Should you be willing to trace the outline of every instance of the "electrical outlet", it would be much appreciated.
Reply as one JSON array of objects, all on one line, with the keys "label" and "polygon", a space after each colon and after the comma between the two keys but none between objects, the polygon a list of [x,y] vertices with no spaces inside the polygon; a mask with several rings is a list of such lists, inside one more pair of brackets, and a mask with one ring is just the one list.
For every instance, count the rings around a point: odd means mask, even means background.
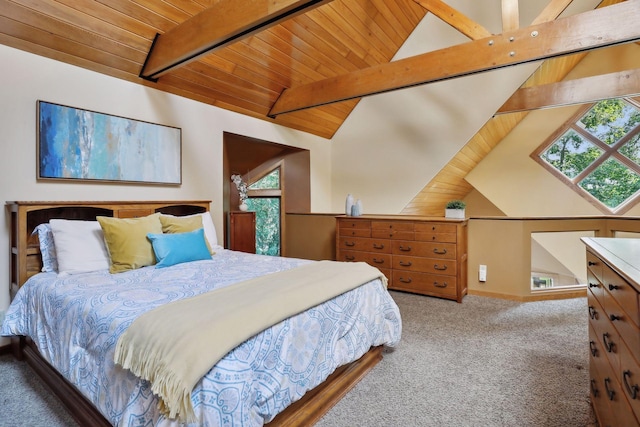
[{"label": "electrical outlet", "polygon": [[487,266],[485,265],[479,265],[479,281],[482,282],[486,282],[487,278]]}]

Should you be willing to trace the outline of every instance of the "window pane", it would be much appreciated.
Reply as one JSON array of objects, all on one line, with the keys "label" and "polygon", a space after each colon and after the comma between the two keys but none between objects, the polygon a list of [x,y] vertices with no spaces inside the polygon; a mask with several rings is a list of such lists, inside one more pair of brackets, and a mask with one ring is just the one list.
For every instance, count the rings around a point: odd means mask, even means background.
[{"label": "window pane", "polygon": [[610,208],[615,208],[637,192],[640,188],[640,177],[634,172],[628,169],[616,160],[610,158],[597,168],[587,177],[579,183],[579,186],[588,192],[604,204]]},{"label": "window pane", "polygon": [[256,254],[280,256],[280,197],[266,197],[264,198],[250,198],[246,200],[249,210],[256,211]]},{"label": "window pane", "polygon": [[261,179],[250,185],[249,188],[253,190],[260,189],[280,189],[279,169],[276,169]]},{"label": "window pane", "polygon": [[640,133],[633,137],[625,144],[620,148],[619,152],[621,153],[634,162],[640,166]]},{"label": "window pane", "polygon": [[602,151],[573,130],[569,130],[544,152],[542,153],[541,157],[563,174],[570,178],[574,178],[602,154]]},{"label": "window pane", "polygon": [[640,112],[630,104],[621,99],[607,99],[599,102],[588,111],[577,124],[588,132],[608,145],[612,145],[616,143],[640,122]]}]

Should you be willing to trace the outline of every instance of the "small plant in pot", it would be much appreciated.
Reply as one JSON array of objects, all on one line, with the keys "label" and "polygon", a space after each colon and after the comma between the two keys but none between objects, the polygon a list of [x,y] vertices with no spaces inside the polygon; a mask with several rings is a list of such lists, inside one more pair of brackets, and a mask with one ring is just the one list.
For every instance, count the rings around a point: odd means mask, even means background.
[{"label": "small plant in pot", "polygon": [[465,209],[466,205],[463,201],[459,200],[452,200],[447,203],[445,207],[445,218],[465,219]]}]

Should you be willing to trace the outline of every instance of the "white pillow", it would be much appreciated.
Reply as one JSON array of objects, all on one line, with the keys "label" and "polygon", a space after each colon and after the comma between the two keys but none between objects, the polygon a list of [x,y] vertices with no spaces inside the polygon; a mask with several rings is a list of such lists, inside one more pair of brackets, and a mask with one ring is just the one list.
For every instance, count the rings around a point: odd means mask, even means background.
[{"label": "white pillow", "polygon": [[90,221],[51,219],[49,223],[53,234],[57,257],[59,274],[73,274],[101,270],[108,270],[110,263],[102,229],[98,221]]}]

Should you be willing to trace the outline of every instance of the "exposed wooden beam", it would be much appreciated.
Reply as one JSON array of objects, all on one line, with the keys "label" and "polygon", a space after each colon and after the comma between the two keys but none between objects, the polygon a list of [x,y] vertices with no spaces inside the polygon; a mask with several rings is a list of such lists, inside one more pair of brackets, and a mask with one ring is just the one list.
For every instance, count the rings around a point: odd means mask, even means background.
[{"label": "exposed wooden beam", "polygon": [[157,34],[140,74],[145,79],[154,80],[178,66],[184,65],[213,50],[234,42],[279,23],[296,15],[332,1],[333,0],[252,0],[248,1],[226,0],[218,0],[210,7],[180,24],[163,34]]},{"label": "exposed wooden beam", "polygon": [[519,28],[519,13],[518,0],[502,0],[502,26],[503,32],[508,31],[514,30]]},{"label": "exposed wooden beam", "polygon": [[413,0],[417,3],[446,23],[466,36],[473,40],[491,36],[492,33],[479,24],[469,18],[457,10],[440,0]]},{"label": "exposed wooden beam", "polygon": [[565,81],[544,85],[522,88],[515,92],[507,102],[495,114],[501,114],[547,108],[568,105],[588,103],[610,98],[635,96],[640,94],[640,69],[625,71]]},{"label": "exposed wooden beam", "polygon": [[632,0],[622,3],[521,29],[396,61],[360,70],[347,74],[288,89],[281,94],[269,113],[269,117],[332,103],[458,77],[519,64],[640,40],[640,0]]},{"label": "exposed wooden beam", "polygon": [[534,20],[531,25],[534,25],[554,20],[571,4],[573,0],[551,0],[539,15]]}]

